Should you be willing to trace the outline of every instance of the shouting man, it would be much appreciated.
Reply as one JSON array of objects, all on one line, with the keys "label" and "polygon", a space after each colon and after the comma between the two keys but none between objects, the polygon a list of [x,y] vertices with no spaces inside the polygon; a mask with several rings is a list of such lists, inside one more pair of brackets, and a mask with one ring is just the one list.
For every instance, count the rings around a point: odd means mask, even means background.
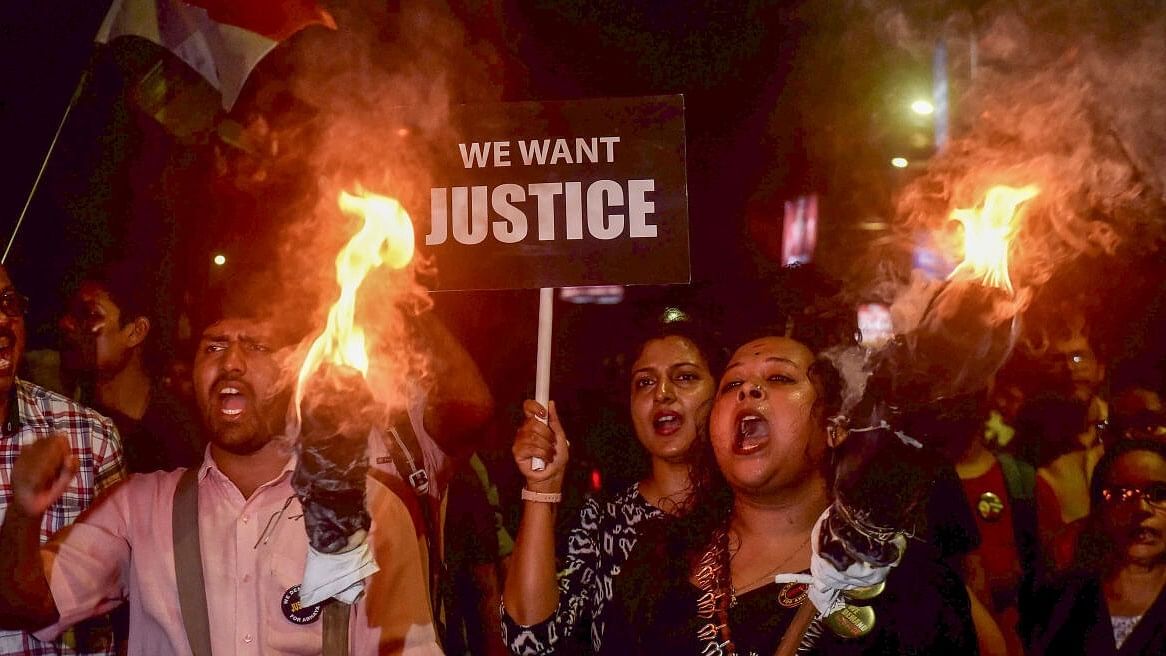
[{"label": "shouting man", "polygon": [[271,321],[255,313],[253,305],[219,311],[200,333],[193,373],[198,409],[210,448],[198,469],[137,475],[102,500],[73,529],[38,548],[34,530],[46,508],[61,495],[76,464],[62,439],[43,440],[24,451],[13,473],[14,502],[0,531],[6,549],[0,556],[0,620],[48,639],[82,618],[101,613],[126,599],[130,610],[129,653],[156,655],[199,653],[268,655],[324,653],[329,642],[352,654],[438,653],[419,552],[406,508],[397,497],[373,480],[367,484],[367,509],[372,521],[366,539],[376,563],[363,581],[363,593],[339,618],[347,636],[337,633],[328,609],[299,603],[299,587],[310,557],[303,512],[291,479],[298,462],[293,447],[279,436],[287,407],[276,350],[294,342]]}]

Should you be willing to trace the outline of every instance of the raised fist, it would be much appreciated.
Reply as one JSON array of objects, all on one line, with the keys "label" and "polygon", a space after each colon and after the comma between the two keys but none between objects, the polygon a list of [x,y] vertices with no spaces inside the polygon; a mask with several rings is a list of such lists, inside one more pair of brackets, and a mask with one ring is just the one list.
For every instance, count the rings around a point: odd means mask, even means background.
[{"label": "raised fist", "polygon": [[30,516],[38,516],[44,513],[63,493],[78,469],[78,463],[71,453],[68,438],[58,433],[22,448],[12,470],[12,488],[16,508]]}]

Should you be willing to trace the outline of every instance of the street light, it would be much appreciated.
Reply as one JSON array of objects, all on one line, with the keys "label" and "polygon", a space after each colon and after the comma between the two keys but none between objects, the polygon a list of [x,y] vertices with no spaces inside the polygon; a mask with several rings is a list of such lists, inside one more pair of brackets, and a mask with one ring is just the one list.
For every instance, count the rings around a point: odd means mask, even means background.
[{"label": "street light", "polygon": [[895,167],[900,169],[905,168],[909,165],[909,161],[903,157],[895,157],[891,159],[891,165]]},{"label": "street light", "polygon": [[220,267],[225,265],[227,260],[226,256],[220,253],[215,255],[212,260],[215,265]]},{"label": "street light", "polygon": [[911,103],[911,107],[912,111],[919,115],[926,116],[931,115],[935,110],[934,106],[929,100],[919,99]]}]

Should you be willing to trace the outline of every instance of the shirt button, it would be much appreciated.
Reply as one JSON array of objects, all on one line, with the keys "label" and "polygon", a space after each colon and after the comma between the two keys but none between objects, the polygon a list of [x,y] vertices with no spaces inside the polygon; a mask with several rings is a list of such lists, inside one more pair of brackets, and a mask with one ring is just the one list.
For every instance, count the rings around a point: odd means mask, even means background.
[{"label": "shirt button", "polygon": [[247,634],[243,637],[243,641],[246,643],[250,643],[253,641],[253,637],[251,634]]},{"label": "shirt button", "polygon": [[241,521],[245,524],[249,522],[249,515],[243,515],[241,519]]}]

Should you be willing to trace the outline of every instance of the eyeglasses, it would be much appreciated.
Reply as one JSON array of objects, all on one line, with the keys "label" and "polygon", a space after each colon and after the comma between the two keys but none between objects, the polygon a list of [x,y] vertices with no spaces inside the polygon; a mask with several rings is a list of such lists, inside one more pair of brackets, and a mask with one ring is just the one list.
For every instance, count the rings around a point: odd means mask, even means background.
[{"label": "eyeglasses", "polygon": [[29,304],[29,299],[16,291],[9,289],[0,294],[0,312],[11,318],[20,318],[27,312]]},{"label": "eyeglasses", "polygon": [[1144,500],[1153,507],[1166,510],[1166,483],[1154,483],[1143,487],[1114,486],[1102,488],[1101,494],[1104,501],[1109,504],[1122,504],[1137,501]]}]

